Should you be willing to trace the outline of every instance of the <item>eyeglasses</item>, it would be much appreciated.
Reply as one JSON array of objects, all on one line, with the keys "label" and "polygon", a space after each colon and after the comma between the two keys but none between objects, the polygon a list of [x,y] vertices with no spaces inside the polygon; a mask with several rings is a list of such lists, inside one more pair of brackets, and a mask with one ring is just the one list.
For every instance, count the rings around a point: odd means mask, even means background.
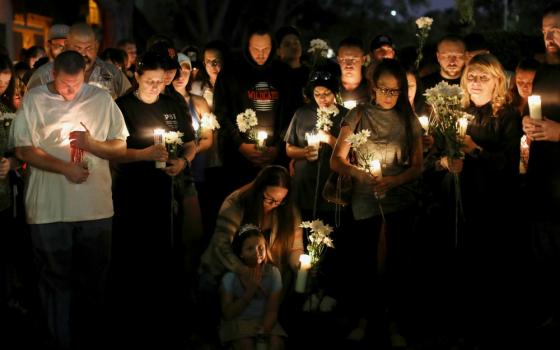
[{"label": "eyeglasses", "polygon": [[400,89],[381,88],[375,88],[374,90],[384,95],[389,96],[399,96],[401,92]]},{"label": "eyeglasses", "polygon": [[482,83],[486,83],[490,81],[491,79],[492,78],[486,75],[474,75],[468,74],[467,77],[467,81],[470,82],[476,82],[477,80]]},{"label": "eyeglasses", "polygon": [[284,204],[284,199],[283,199],[279,201],[269,196],[268,194],[264,193],[263,194],[263,202],[268,205],[273,206],[280,206]]},{"label": "eyeglasses", "polygon": [[209,66],[214,67],[220,66],[222,65],[222,61],[218,59],[213,59],[215,60],[211,60],[205,61],[205,64]]}]

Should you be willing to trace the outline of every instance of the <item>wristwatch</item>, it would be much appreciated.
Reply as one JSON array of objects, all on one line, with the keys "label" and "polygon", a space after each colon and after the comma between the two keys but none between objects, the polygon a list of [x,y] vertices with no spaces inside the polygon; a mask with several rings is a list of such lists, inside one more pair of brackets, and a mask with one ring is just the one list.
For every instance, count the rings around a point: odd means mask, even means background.
[{"label": "wristwatch", "polygon": [[478,158],[482,152],[483,150],[480,146],[476,146],[474,150],[471,152],[471,156],[475,158]]}]

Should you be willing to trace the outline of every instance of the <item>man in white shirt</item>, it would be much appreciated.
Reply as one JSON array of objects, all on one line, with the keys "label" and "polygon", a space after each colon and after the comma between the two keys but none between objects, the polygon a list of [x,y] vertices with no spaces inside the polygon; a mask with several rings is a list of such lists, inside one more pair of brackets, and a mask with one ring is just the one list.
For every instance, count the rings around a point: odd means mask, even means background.
[{"label": "man in white shirt", "polygon": [[[49,327],[57,346],[62,349],[92,340],[75,336],[76,332],[90,335],[92,339],[99,338],[95,328],[101,325],[96,321],[102,308],[110,256],[113,209],[109,160],[123,155],[126,151],[126,140],[128,133],[122,114],[110,96],[100,88],[84,83],[86,63],[82,55],[74,51],[65,51],[56,58],[53,65],[53,81],[30,90],[26,95],[14,121],[14,139],[17,157],[28,163],[29,174],[25,196],[27,221],[30,227],[33,249],[40,273],[39,288]],[[81,160],[76,156],[84,154]]]}]

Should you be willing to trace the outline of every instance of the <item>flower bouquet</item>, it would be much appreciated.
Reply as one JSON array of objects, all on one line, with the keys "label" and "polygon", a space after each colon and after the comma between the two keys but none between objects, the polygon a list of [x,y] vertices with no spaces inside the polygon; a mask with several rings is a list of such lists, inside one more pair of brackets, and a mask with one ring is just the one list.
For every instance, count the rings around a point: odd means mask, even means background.
[{"label": "flower bouquet", "polygon": [[319,107],[317,110],[317,116],[316,127],[317,131],[329,132],[333,124],[332,118],[338,114],[339,110],[335,104],[330,105],[332,106],[326,107]]},{"label": "flower bouquet", "polygon": [[370,130],[366,129],[363,129],[357,133],[354,133],[347,138],[346,142],[350,143],[351,147],[355,152],[357,163],[356,165],[361,169],[365,171],[369,171],[370,165],[374,159],[374,155],[369,151],[367,146],[367,142],[371,134]]},{"label": "flower bouquet", "polygon": [[[463,140],[466,130],[465,120],[469,120],[469,116],[463,111],[461,102],[463,95],[463,90],[457,85],[450,85],[446,82],[441,82],[433,88],[426,90],[425,94],[427,103],[431,106],[430,129],[439,148],[443,150],[443,154],[447,157],[449,162],[455,159],[462,159],[464,155],[461,149],[464,145]],[[459,218],[463,216],[460,182],[458,173],[453,173],[454,179],[454,183],[456,211],[455,230],[457,235]]]},{"label": "flower bouquet", "polygon": [[417,57],[415,63],[415,68],[419,70],[420,63],[423,57],[423,47],[427,38],[433,22],[433,19],[429,17],[421,17],[416,20],[417,31],[416,36],[418,39]]},{"label": "flower bouquet", "polygon": [[327,247],[334,248],[334,245],[330,235],[333,231],[333,228],[329,225],[324,223],[319,219],[311,221],[305,221],[301,223],[300,227],[310,230],[307,236],[308,240],[307,250],[311,260],[310,263],[312,267],[318,265],[324,252]]},{"label": "flower bouquet", "polygon": [[195,132],[195,139],[197,144],[198,144],[201,138],[203,129],[204,130],[209,130],[213,131],[220,128],[220,126],[215,115],[211,113],[203,113],[198,126],[196,127]]},{"label": "flower bouquet", "polygon": [[183,144],[183,140],[182,139],[183,133],[179,132],[171,131],[170,132],[166,132],[164,135],[164,143],[169,154],[169,158],[171,159],[175,159],[178,157],[179,147]]},{"label": "flower bouquet", "polygon": [[238,114],[236,118],[237,125],[240,132],[245,134],[250,141],[256,145],[257,149],[262,151],[266,149],[264,142],[267,137],[267,133],[264,131],[257,131],[258,120],[255,111],[252,109],[247,109],[242,113]]}]

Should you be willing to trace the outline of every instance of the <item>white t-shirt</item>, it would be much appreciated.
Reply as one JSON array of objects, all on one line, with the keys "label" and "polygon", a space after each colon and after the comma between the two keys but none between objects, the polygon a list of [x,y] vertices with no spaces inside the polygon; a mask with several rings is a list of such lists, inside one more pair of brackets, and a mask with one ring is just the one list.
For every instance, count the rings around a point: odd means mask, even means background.
[{"label": "white t-shirt", "polygon": [[[82,122],[89,130],[94,139],[102,141],[117,139],[126,141],[128,133],[122,113],[107,92],[93,85],[83,84],[73,101],[65,101],[62,96],[49,91],[47,85],[42,85],[27,91],[14,122],[14,138],[16,147],[34,146],[61,160],[70,161],[70,144],[69,135],[71,131],[83,131]],[[85,159],[88,164],[89,176],[86,182],[79,184],[70,183],[64,175],[43,170],[30,166],[25,197],[26,215],[29,224],[41,224],[57,222],[72,222],[102,219],[112,217],[113,209],[109,162],[86,152]]]}]

